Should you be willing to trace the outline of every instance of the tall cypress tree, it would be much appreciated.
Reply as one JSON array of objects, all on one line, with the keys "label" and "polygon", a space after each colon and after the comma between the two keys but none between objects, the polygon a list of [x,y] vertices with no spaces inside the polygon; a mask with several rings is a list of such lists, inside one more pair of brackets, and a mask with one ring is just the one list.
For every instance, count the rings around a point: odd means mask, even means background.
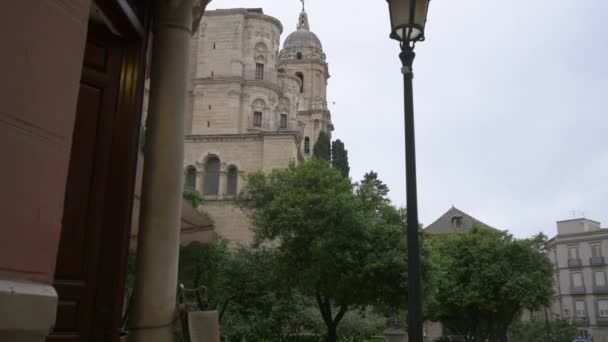
[{"label": "tall cypress tree", "polygon": [[331,160],[332,166],[340,171],[345,178],[348,178],[350,169],[348,159],[348,152],[345,148],[344,143],[338,139],[332,143],[331,154]]},{"label": "tall cypress tree", "polygon": [[321,131],[315,144],[313,148],[313,156],[318,159],[327,161],[331,162],[331,144],[329,135],[325,131]]}]

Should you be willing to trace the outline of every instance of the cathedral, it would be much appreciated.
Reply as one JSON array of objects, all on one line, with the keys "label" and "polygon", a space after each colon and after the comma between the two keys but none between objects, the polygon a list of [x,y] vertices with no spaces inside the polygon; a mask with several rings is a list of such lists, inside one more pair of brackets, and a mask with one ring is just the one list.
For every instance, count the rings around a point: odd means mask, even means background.
[{"label": "cathedral", "polygon": [[214,222],[216,233],[234,243],[247,243],[252,241],[253,235],[248,217],[232,203],[232,198],[243,188],[246,174],[260,170],[266,172],[310,159],[313,147],[321,130],[331,134],[333,128],[326,98],[327,82],[330,76],[326,59],[320,40],[311,30],[306,10],[300,13],[296,31],[289,34],[280,50],[280,39],[283,29],[280,21],[263,13],[262,9],[238,9],[206,11],[198,31],[192,38],[191,75],[189,106],[186,119],[185,156],[184,164],[185,186],[200,192],[205,200],[202,208]]}]

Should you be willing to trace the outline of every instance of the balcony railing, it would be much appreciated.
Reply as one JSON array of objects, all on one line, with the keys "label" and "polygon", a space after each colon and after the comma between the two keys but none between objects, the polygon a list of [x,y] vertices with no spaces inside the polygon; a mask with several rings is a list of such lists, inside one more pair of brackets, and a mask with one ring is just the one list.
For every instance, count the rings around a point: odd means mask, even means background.
[{"label": "balcony railing", "polygon": [[589,318],[587,317],[575,317],[573,320],[575,324],[575,325],[580,326],[588,326],[589,324]]},{"label": "balcony railing", "polygon": [[574,285],[571,289],[570,293],[573,294],[585,294],[586,292],[586,290],[584,286],[574,287]]},{"label": "balcony railing", "polygon": [[271,120],[260,120],[253,117],[249,117],[248,130],[256,130],[268,132],[295,132],[300,135],[302,135],[304,131],[304,123],[296,120],[279,121]]},{"label": "balcony railing", "polygon": [[608,287],[607,285],[601,286],[594,285],[593,288],[593,293],[596,294],[608,294]]},{"label": "balcony railing", "polygon": [[605,264],[605,262],[604,258],[600,256],[601,257],[591,257],[590,260],[590,265],[594,266],[603,265]]},{"label": "balcony railing", "polygon": [[580,267],[582,264],[581,259],[577,258],[578,259],[569,259],[568,262],[568,266],[571,267]]},{"label": "balcony railing", "polygon": [[598,315],[596,315],[596,323],[599,325],[608,325],[608,317],[601,317]]},{"label": "balcony railing", "polygon": [[243,77],[247,80],[254,80],[270,82],[271,83],[278,84],[278,82],[277,73],[273,71],[269,71],[265,70],[262,72],[256,71],[256,69],[254,68],[245,68],[244,70]]},{"label": "balcony railing", "polygon": [[255,68],[247,67],[241,72],[223,72],[219,71],[205,78],[212,79],[237,78],[242,78],[249,81],[253,81],[255,80],[269,82],[277,85],[279,84],[278,79],[277,72],[270,70],[265,70],[261,72],[255,70]]}]

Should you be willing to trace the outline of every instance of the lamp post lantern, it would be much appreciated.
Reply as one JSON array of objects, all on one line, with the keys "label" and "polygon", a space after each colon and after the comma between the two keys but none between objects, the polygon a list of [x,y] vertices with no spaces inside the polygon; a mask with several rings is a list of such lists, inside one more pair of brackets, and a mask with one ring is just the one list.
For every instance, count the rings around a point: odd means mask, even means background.
[{"label": "lamp post lantern", "polygon": [[408,270],[408,342],[423,342],[422,294],[420,251],[418,235],[419,223],[418,219],[416,173],[413,94],[413,88],[412,84],[413,76],[412,66],[415,56],[414,49],[416,42],[425,40],[424,32],[429,4],[429,0],[387,0],[389,7],[391,26],[391,38],[399,41],[401,48],[400,58],[403,66],[402,71],[404,79],[404,105],[406,180],[407,222]]}]

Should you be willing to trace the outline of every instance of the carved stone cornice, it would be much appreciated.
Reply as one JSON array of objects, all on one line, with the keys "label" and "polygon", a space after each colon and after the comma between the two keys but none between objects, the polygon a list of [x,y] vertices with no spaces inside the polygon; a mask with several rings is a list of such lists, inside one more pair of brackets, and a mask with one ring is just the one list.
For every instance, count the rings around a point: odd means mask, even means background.
[{"label": "carved stone cornice", "polygon": [[204,78],[197,78],[193,79],[193,85],[225,84],[226,83],[237,83],[243,86],[260,86],[271,90],[276,91],[279,97],[283,97],[284,93],[280,85],[266,80],[248,80],[243,77],[235,76],[228,76],[224,77]]},{"label": "carved stone cornice", "polygon": [[205,16],[209,16],[231,14],[240,14],[244,15],[247,19],[252,18],[263,20],[268,22],[274,25],[278,28],[280,34],[283,33],[283,26],[281,22],[277,19],[271,16],[264,14],[260,8],[260,10],[252,9],[237,8],[235,9],[218,9],[205,12]]},{"label": "carved stone cornice", "polygon": [[262,132],[251,134],[232,134],[210,135],[185,135],[185,143],[197,143],[228,142],[262,141],[266,138],[275,138],[288,136],[292,136],[297,141],[299,141],[299,133],[291,131],[284,132]]},{"label": "carved stone cornice", "polygon": [[187,135],[185,138],[186,142],[206,143],[213,142],[232,142],[255,141],[263,141],[262,135],[258,134],[224,134],[222,135]]}]

